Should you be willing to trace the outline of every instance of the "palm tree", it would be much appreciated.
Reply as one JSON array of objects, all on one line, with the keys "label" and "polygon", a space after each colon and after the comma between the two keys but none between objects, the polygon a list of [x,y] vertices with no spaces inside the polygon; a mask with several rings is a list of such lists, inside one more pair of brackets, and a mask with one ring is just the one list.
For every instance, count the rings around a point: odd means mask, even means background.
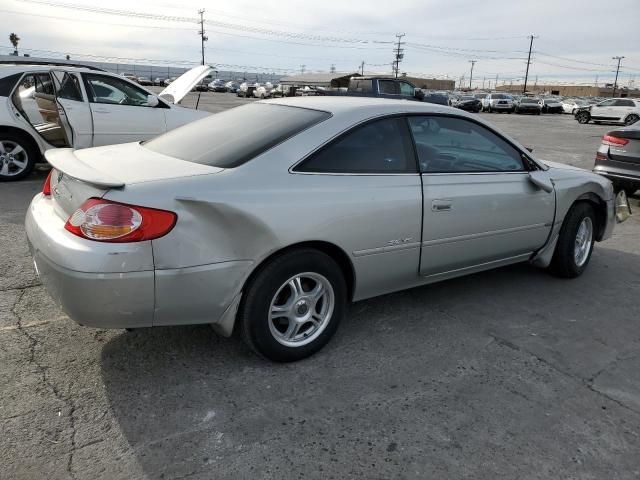
[{"label": "palm tree", "polygon": [[9,36],[10,43],[12,44],[15,50],[14,51],[14,55],[18,55],[18,53],[17,49],[20,39],[20,38],[17,34],[13,33],[12,32]]}]

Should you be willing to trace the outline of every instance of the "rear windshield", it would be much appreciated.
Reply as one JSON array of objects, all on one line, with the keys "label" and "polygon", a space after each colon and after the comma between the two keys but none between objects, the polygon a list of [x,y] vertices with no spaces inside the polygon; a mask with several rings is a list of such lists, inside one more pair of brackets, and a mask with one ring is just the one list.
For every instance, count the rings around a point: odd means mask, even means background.
[{"label": "rear windshield", "polygon": [[506,95],[502,94],[491,94],[492,99],[507,99],[510,98]]},{"label": "rear windshield", "polygon": [[288,138],[330,117],[329,113],[310,109],[263,103],[253,103],[247,105],[231,109],[185,125],[144,143],[145,147],[153,151],[187,161],[223,168],[231,168],[239,166]]}]

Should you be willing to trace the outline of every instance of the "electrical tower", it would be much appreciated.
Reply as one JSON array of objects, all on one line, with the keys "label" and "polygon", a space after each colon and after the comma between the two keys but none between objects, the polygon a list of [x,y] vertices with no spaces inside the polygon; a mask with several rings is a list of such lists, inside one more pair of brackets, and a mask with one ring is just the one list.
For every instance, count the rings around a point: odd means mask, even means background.
[{"label": "electrical tower", "polygon": [[621,60],[625,58],[624,56],[615,56],[611,59],[617,60],[617,64],[616,75],[613,87],[612,97],[615,97],[619,72]]},{"label": "electrical tower", "polygon": [[394,65],[393,69],[396,79],[399,75],[399,65],[403,59],[404,55],[404,50],[402,47],[405,42],[402,42],[402,38],[406,35],[404,33],[402,34],[396,34],[397,39],[396,49],[394,50],[395,54],[395,59],[393,63]]},{"label": "electrical tower", "polygon": [[526,71],[525,77],[524,81],[523,94],[526,94],[527,81],[528,79],[529,68],[531,61],[531,57],[533,40],[538,37],[532,34],[526,38],[530,38],[530,46],[528,56]]},{"label": "electrical tower", "polygon": [[204,27],[204,16],[205,10],[201,9],[197,11],[200,16],[200,30],[198,33],[201,37],[201,65],[205,64],[204,42],[208,40],[208,37],[204,34],[206,33]]}]

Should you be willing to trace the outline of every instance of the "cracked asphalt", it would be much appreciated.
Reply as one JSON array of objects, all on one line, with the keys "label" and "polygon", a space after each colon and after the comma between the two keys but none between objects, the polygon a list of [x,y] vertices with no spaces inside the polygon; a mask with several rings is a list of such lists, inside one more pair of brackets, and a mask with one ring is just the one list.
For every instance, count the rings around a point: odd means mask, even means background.
[{"label": "cracked asphalt", "polygon": [[[631,200],[638,214],[617,228],[613,238],[596,246],[588,271],[576,280],[560,280],[526,264],[513,266],[352,304],[336,336],[324,350],[308,360],[288,365],[271,364],[252,355],[239,340],[218,338],[208,326],[145,329],[131,332],[82,328],[67,318],[50,300],[33,271],[22,223],[29,200],[40,188],[47,172],[40,171],[24,182],[0,185],[0,479],[174,479],[335,478],[398,479],[421,478],[491,479],[640,479],[640,196]],[[597,144],[608,126],[579,125],[568,116],[525,117],[494,114],[487,117],[547,159],[591,168]],[[227,94],[204,94],[199,107],[215,111],[244,101]]]}]

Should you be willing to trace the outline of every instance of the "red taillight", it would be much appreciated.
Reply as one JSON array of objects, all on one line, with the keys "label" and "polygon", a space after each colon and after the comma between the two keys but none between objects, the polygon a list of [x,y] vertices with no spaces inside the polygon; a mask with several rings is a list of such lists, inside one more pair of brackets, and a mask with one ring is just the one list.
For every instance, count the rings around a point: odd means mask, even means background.
[{"label": "red taillight", "polygon": [[602,144],[605,145],[617,147],[625,146],[629,143],[628,139],[621,138],[609,135],[605,135],[602,140]]},{"label": "red taillight", "polygon": [[608,160],[607,155],[604,154],[598,151],[597,153],[596,151],[596,162],[599,161],[604,161]]},{"label": "red taillight", "polygon": [[177,218],[175,213],[168,211],[119,203],[96,198],[90,198],[77,209],[66,222],[65,229],[80,237],[96,241],[107,242],[135,242],[155,239],[166,235],[175,225]]},{"label": "red taillight", "polygon": [[42,193],[47,196],[51,196],[51,178],[53,173],[53,169],[52,168],[47,176],[42,189]]}]

